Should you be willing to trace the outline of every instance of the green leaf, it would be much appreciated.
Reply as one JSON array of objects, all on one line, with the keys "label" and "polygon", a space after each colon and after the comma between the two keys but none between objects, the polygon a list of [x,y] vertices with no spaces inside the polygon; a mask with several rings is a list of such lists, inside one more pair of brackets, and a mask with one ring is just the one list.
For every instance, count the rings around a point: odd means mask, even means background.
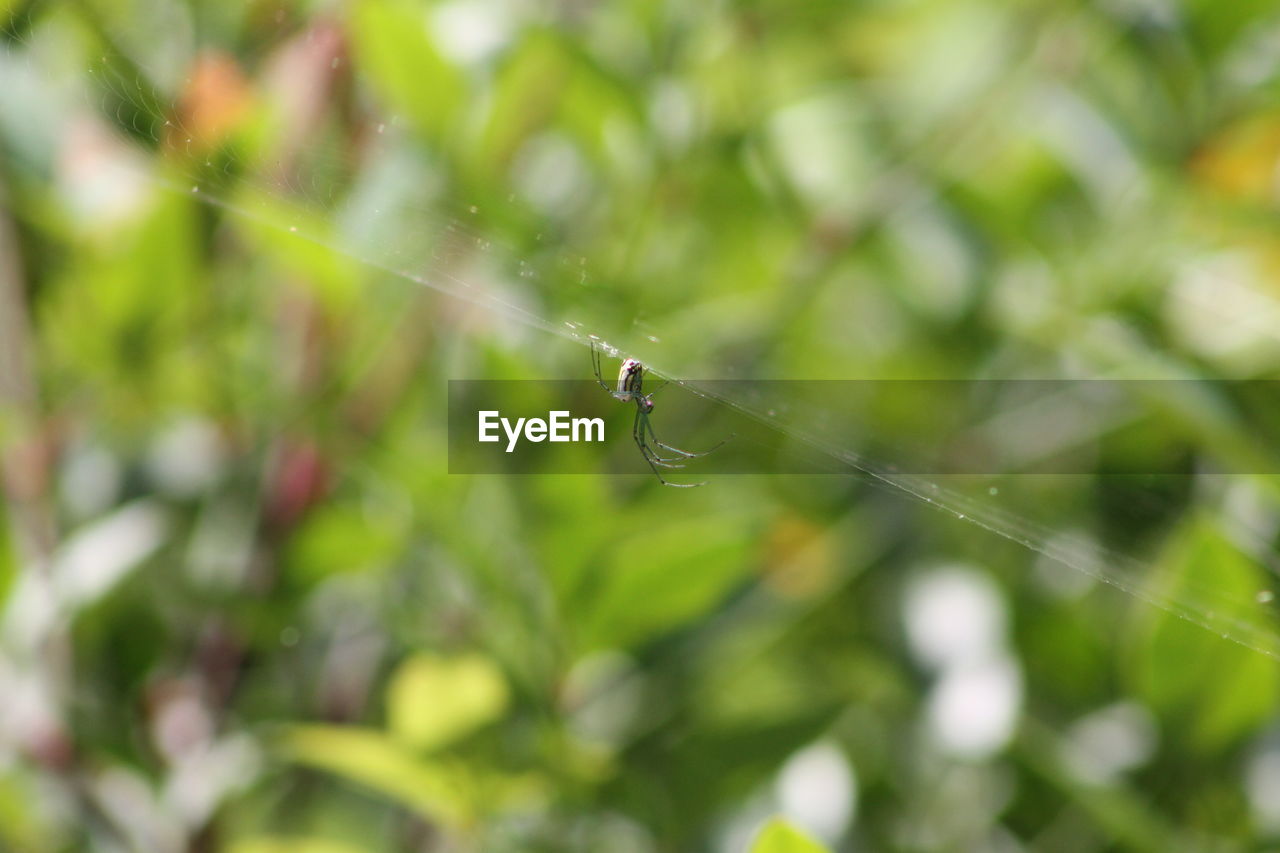
[{"label": "green leaf", "polygon": [[9,770],[0,773],[0,850],[31,851],[49,848],[62,833],[54,833],[52,825],[42,824],[40,811],[37,807],[38,795],[29,778],[25,778]]},{"label": "green leaf", "polygon": [[138,211],[137,218],[114,228],[109,237],[93,245],[92,250],[74,256],[65,276],[39,306],[39,325],[49,366],[106,399],[123,398],[120,408],[130,417],[141,417],[150,411],[142,402],[162,400],[170,405],[197,395],[203,376],[193,376],[191,341],[196,328],[197,295],[205,275],[198,266],[192,201],[178,194],[158,195]]},{"label": "green leaf", "polygon": [[455,830],[465,829],[486,816],[510,809],[538,807],[546,797],[546,780],[536,773],[512,774],[460,760],[423,759],[387,733],[357,726],[305,725],[288,728],[277,746],[286,756],[299,763],[335,774],[381,792],[429,820]]},{"label": "green leaf", "polygon": [[[0,506],[0,609],[5,609],[9,593],[17,574],[17,568],[15,556],[15,543],[11,541],[11,531],[13,527],[8,516],[8,506]],[[4,441],[3,431],[0,429],[0,442]],[[0,427],[4,426],[0,421]]]},{"label": "green leaf", "polygon": [[468,91],[461,73],[441,56],[430,36],[426,9],[423,5],[377,0],[355,3],[351,31],[358,63],[392,112],[406,114],[423,135],[433,139],[444,138],[456,123],[456,116]]},{"label": "green leaf", "polygon": [[474,654],[452,659],[421,653],[408,658],[395,672],[388,687],[387,700],[390,730],[400,740],[418,749],[429,750],[444,746],[501,717],[507,708],[509,696],[508,686],[500,670],[486,657]]},{"label": "green leaf", "polygon": [[295,576],[308,581],[315,581],[336,573],[376,570],[390,564],[403,546],[404,534],[391,514],[374,514],[352,504],[334,502],[320,506],[306,518],[288,546],[288,561]]},{"label": "green leaf", "polygon": [[493,102],[481,141],[475,152],[472,167],[478,174],[503,173],[526,140],[537,133],[553,120],[570,72],[567,61],[555,40],[537,32],[526,35],[503,63],[492,91]]},{"label": "green leaf", "polygon": [[750,849],[750,853],[830,853],[827,848],[781,818],[773,818],[763,828]]},{"label": "green leaf", "polygon": [[371,848],[357,846],[334,840],[319,838],[273,836],[262,836],[233,842],[228,849],[228,853],[364,853]]},{"label": "green leaf", "polygon": [[676,522],[667,518],[639,538],[626,537],[619,541],[613,563],[601,575],[596,594],[585,596],[584,611],[592,616],[588,645],[596,647],[629,646],[694,619],[718,603],[744,577],[749,566],[747,560],[751,534],[744,523],[721,518],[710,530],[705,518],[695,517]]},{"label": "green leaf", "polygon": [[636,140],[643,112],[635,93],[590,55],[552,30],[528,30],[501,67],[493,92],[494,97],[473,166],[478,173],[504,172],[522,145],[531,137],[551,126],[575,140],[578,150],[596,160],[608,164],[612,175],[619,176],[640,163],[635,154],[647,152],[641,143],[625,147],[631,154],[620,159],[614,158],[610,143]]},{"label": "green leaf", "polygon": [[390,796],[431,820],[455,826],[469,822],[472,816],[451,775],[440,766],[420,761],[401,745],[380,731],[355,727],[314,725],[291,727],[282,740],[281,746],[286,755],[303,764],[328,771],[360,783]]},{"label": "green leaf", "polygon": [[1131,673],[1137,693],[1170,725],[1181,730],[1183,742],[1206,751],[1217,750],[1253,732],[1275,714],[1280,674],[1268,656],[1204,628],[1208,627],[1247,642],[1251,637],[1269,638],[1274,636],[1273,614],[1255,596],[1268,585],[1259,567],[1206,519],[1192,523],[1173,539],[1156,570],[1160,575],[1157,588],[1164,599],[1194,615],[1205,627],[1159,608],[1145,608],[1131,659]]},{"label": "green leaf", "polygon": [[250,213],[234,222],[242,235],[261,255],[278,263],[302,284],[308,287],[319,301],[332,311],[343,312],[350,310],[360,296],[358,264],[336,247],[342,244],[330,222],[322,215],[290,200],[250,190],[237,193],[235,204]]}]

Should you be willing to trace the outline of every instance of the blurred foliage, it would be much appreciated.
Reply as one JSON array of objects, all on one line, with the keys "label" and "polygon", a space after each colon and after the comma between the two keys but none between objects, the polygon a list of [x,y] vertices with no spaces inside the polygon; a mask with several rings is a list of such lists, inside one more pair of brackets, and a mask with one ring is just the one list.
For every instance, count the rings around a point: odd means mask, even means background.
[{"label": "blurred foliage", "polygon": [[[591,378],[583,335],[596,334],[670,373],[698,379],[1137,378],[1280,379],[1280,10],[1266,0],[941,0],[553,3],[530,0],[174,2],[170,0],[14,0],[0,4],[0,547],[0,848],[18,850],[440,851],[1245,850],[1280,845],[1280,741],[1273,595],[1280,495],[1274,466],[1279,450],[1255,421],[1278,422],[1280,405],[1168,386],[1160,440],[1135,441],[1115,409],[1094,420],[1059,400],[1038,423],[1085,460],[1081,475],[945,478],[912,494],[865,477],[719,477],[703,489],[666,490],[651,476],[460,476],[447,473],[444,394],[448,378]],[[946,416],[934,405],[888,401],[885,434],[825,433],[839,452],[876,454]],[[723,432],[685,414],[674,386],[655,417],[678,445]],[[797,447],[804,429],[781,399],[776,422]]]},{"label": "blurred foliage", "polygon": [[823,853],[825,848],[786,822],[775,818],[765,826],[751,849],[751,853]]}]

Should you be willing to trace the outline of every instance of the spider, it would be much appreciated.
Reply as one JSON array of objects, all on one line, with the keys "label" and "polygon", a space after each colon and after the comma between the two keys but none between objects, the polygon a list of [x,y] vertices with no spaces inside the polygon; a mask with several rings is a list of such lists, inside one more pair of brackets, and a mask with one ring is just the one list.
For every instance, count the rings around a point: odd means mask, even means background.
[{"label": "spider", "polygon": [[[663,485],[681,488],[692,488],[706,485],[706,482],[683,484],[669,482],[662,475],[659,468],[684,468],[680,459],[702,458],[716,450],[728,440],[723,440],[709,450],[698,453],[683,450],[666,444],[657,439],[649,418],[654,406],[652,395],[666,385],[666,381],[646,395],[642,390],[643,377],[646,369],[641,362],[633,358],[624,358],[619,371],[616,389],[611,387],[603,378],[599,352],[593,340],[591,347],[594,371],[598,383],[614,398],[621,402],[636,402],[636,414],[633,427],[633,437],[643,456]],[[649,440],[658,447],[677,455],[673,457],[660,456],[649,444]]]}]

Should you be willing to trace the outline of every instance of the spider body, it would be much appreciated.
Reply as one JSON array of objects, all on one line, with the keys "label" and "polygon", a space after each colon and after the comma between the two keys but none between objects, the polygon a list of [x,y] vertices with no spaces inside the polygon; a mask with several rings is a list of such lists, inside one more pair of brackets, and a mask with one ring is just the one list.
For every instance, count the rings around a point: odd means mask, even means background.
[{"label": "spider body", "polygon": [[612,392],[616,399],[626,402],[638,397],[643,397],[642,392],[643,375],[645,368],[641,362],[633,358],[623,359],[619,372],[616,391]]},{"label": "spider body", "polygon": [[[667,383],[646,394],[643,390],[643,381],[646,368],[638,359],[625,358],[620,367],[616,386],[611,388],[602,375],[599,352],[593,341],[591,345],[594,372],[598,383],[615,399],[621,402],[635,402],[636,414],[633,426],[633,437],[644,458],[663,485],[682,488],[691,488],[701,486],[707,483],[680,484],[667,481],[658,468],[684,468],[681,460],[704,456],[719,448],[724,441],[707,451],[696,453],[683,450],[666,444],[657,439],[648,417],[654,408],[653,394]],[[649,442],[656,446],[677,456],[665,457],[655,451]]]}]

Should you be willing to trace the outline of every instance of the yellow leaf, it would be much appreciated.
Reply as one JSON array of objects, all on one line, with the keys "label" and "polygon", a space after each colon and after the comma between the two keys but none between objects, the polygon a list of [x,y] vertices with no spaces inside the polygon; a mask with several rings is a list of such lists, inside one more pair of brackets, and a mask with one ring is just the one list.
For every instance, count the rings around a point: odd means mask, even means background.
[{"label": "yellow leaf", "polygon": [[765,825],[750,849],[750,853],[828,853],[827,848],[781,818],[774,818]]},{"label": "yellow leaf", "polygon": [[227,853],[365,853],[369,849],[339,841],[317,838],[272,836],[262,836],[232,842],[227,849]]},{"label": "yellow leaf", "polygon": [[472,816],[459,790],[456,777],[440,767],[422,762],[380,731],[348,726],[311,725],[293,727],[286,734],[281,745],[286,754],[298,762],[334,773],[385,793],[430,819],[449,826],[469,824]]},{"label": "yellow leaf", "polygon": [[501,717],[506,709],[509,697],[508,686],[499,669],[486,657],[476,654],[453,658],[446,658],[421,652],[401,664],[391,679],[387,697],[390,730],[398,739],[419,749],[427,750],[442,747]]},{"label": "yellow leaf", "polygon": [[1258,116],[1253,116],[1230,125],[1213,137],[1194,157],[1191,163],[1191,170],[1196,178],[1213,189],[1226,195],[1257,202],[1276,202],[1275,173],[1280,164],[1280,113]]}]

